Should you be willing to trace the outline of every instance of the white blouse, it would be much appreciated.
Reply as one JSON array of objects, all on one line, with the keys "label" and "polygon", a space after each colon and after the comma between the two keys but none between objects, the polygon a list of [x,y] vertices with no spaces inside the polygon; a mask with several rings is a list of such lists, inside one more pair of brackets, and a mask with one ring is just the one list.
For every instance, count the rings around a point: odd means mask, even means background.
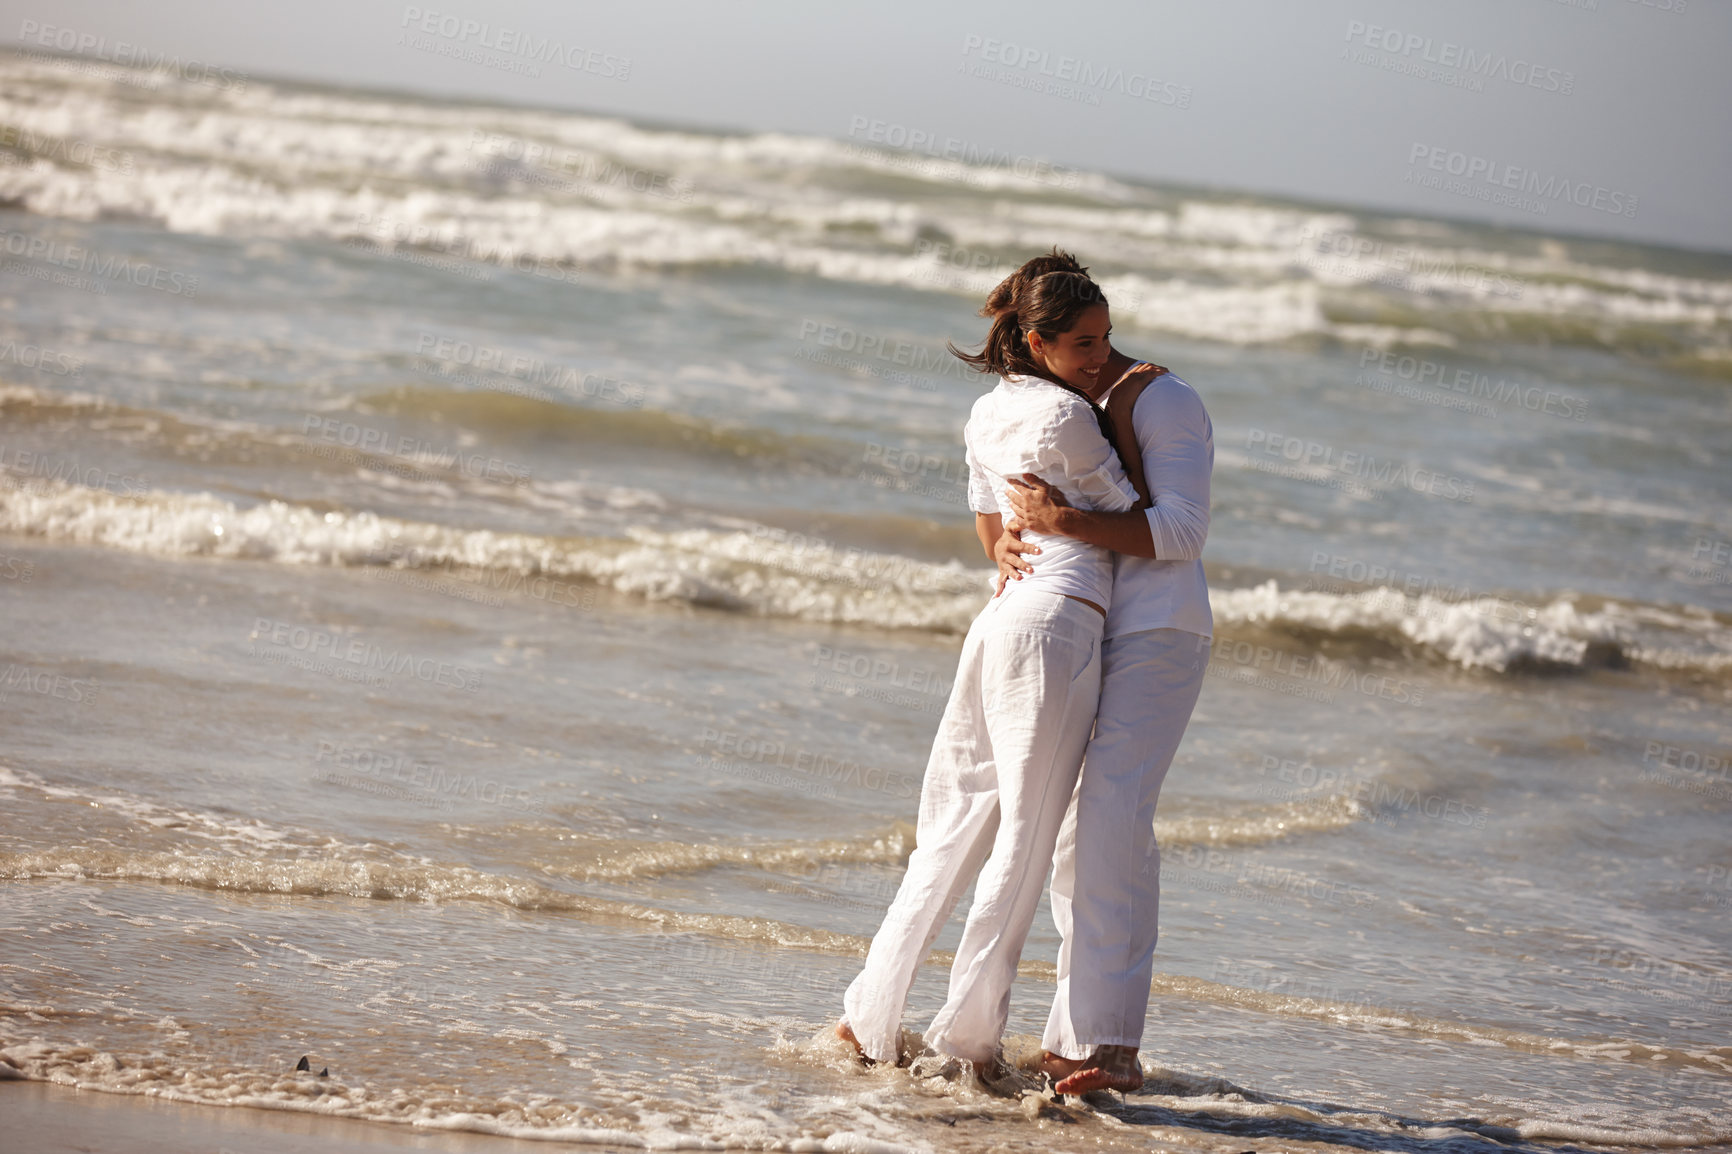
[{"label": "white blouse", "polygon": [[[1103,435],[1088,402],[1063,387],[1036,378],[1009,375],[976,402],[964,430],[970,506],[976,513],[1009,515],[1013,512],[1003,496],[1010,480],[1031,472],[1059,490],[1071,505],[1092,511],[1119,512],[1134,508],[1139,500],[1114,450]],[[1030,559],[1035,571],[1006,588],[1031,587],[1085,599],[1107,608],[1112,601],[1113,555],[1108,551],[1069,537],[1025,533],[1023,539],[1043,551]]]}]

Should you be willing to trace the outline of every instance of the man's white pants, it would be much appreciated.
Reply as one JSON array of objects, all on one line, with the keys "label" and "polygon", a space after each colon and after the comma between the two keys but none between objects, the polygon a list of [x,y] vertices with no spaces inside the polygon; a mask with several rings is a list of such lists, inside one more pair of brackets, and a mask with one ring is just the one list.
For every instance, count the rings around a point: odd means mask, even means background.
[{"label": "man's white pants", "polygon": [[1062,936],[1056,994],[1043,1041],[1044,1048],[1065,1058],[1084,1059],[1100,1045],[1140,1046],[1147,1010],[1158,929],[1160,856],[1152,831],[1158,794],[1198,698],[1209,657],[1209,638],[1181,630],[1159,629],[1117,636],[1102,643],[1102,680],[1097,721],[1058,842],[1051,895],[1054,920]]},{"label": "man's white pants", "polygon": [[965,640],[956,678],[930,757],[921,794],[916,841],[902,884],[871,946],[864,969],[844,995],[845,1017],[868,1057],[887,1062],[896,1060],[900,1021],[915,971],[978,868],[975,896],[951,973],[948,998],[924,1037],[937,1052],[979,1063],[996,1055],[1021,952],[1041,894],[1096,711],[1100,680],[1101,614],[1074,599],[1035,589],[1013,587],[976,617]]}]

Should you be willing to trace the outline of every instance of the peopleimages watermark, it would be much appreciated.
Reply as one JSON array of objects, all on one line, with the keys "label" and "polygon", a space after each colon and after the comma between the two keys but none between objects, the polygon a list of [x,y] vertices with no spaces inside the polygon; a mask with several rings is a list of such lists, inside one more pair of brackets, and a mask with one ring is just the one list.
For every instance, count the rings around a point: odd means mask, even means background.
[{"label": "peopleimages watermark", "polygon": [[1421,293],[1440,286],[1471,293],[1520,299],[1525,291],[1525,281],[1503,269],[1458,261],[1453,251],[1432,254],[1413,244],[1392,244],[1345,230],[1322,230],[1309,223],[1301,228],[1296,242],[1300,263],[1325,276],[1334,275],[1366,283],[1366,266],[1378,271],[1367,282]]},{"label": "peopleimages watermark", "polygon": [[554,190],[581,192],[597,186],[624,188],[643,195],[689,203],[696,189],[690,181],[648,168],[628,168],[595,154],[501,133],[472,128],[467,146],[470,151],[480,153],[475,166],[483,175],[508,175]]},{"label": "peopleimages watermark", "polygon": [[[1704,538],[1697,538],[1693,552],[1691,567],[1685,571],[1685,576],[1694,579],[1706,580],[1714,584],[1732,584],[1732,572],[1725,567],[1732,562],[1732,542]],[[1706,557],[1707,563],[1702,563]]]},{"label": "peopleimages watermark", "polygon": [[330,766],[317,778],[328,783],[451,812],[459,800],[474,805],[489,805],[530,813],[543,813],[546,803],[522,790],[473,775],[447,771],[436,764],[404,755],[347,746],[328,740],[319,740],[314,762]]},{"label": "peopleimages watermark", "polygon": [[918,793],[918,779],[903,773],[865,765],[855,760],[798,748],[789,750],[784,741],[743,735],[735,732],[707,728],[702,731],[701,745],[710,752],[694,755],[694,766],[729,775],[754,780],[833,798],[839,784],[907,800]]},{"label": "peopleimages watermark", "polygon": [[94,700],[100,689],[100,683],[94,678],[70,678],[62,674],[9,663],[0,674],[0,703],[4,703],[16,691],[64,700],[77,706]]},{"label": "peopleimages watermark", "polygon": [[1369,1011],[1387,1011],[1430,1016],[1426,1008],[1380,1000],[1375,1002],[1364,1001],[1364,992],[1308,979],[1295,980],[1289,975],[1267,967],[1256,966],[1237,960],[1217,960],[1210,973],[1210,980],[1270,995],[1311,1000],[1350,1010]]},{"label": "peopleimages watermark", "polygon": [[864,359],[849,356],[822,348],[803,347],[794,354],[796,358],[845,372],[862,374],[879,378],[893,384],[903,384],[919,391],[934,393],[937,389],[937,383],[929,378],[917,377],[907,372],[876,364]]},{"label": "peopleimages watermark", "polygon": [[424,475],[427,469],[446,471],[455,468],[462,476],[513,486],[525,484],[530,480],[531,467],[478,453],[470,453],[407,436],[326,416],[309,414],[304,420],[303,435],[313,442],[306,450],[312,454],[329,458],[346,452],[355,460],[369,455],[399,458],[384,466],[384,470],[404,476]]},{"label": "peopleimages watermark", "polygon": [[[413,588],[498,607],[504,604],[500,597],[483,595],[482,590],[525,596],[535,600],[585,611],[593,610],[597,597],[596,589],[542,574],[492,567],[478,570],[455,559],[449,551],[432,549],[398,540],[392,540],[368,557],[374,564],[371,571],[377,579],[393,581]],[[439,572],[474,592],[441,586],[426,575]]]},{"label": "peopleimages watermark", "polygon": [[413,569],[384,567],[372,567],[367,571],[374,579],[388,581],[419,592],[425,592],[495,608],[504,607],[504,597],[488,593],[465,578],[458,578],[455,585],[445,584]]},{"label": "peopleimages watermark", "polygon": [[849,326],[802,317],[798,332],[801,347],[797,358],[848,371],[859,372],[928,392],[936,391],[937,383],[927,373],[964,379],[975,375],[971,368],[945,350],[934,350],[893,335],[865,332]]},{"label": "peopleimages watermark", "polygon": [[1710,904],[1723,905],[1732,905],[1732,868],[1722,864],[1716,864],[1705,869],[1707,876],[1705,887]]},{"label": "peopleimages watermark", "polygon": [[491,283],[491,270],[478,266],[489,265],[559,283],[573,283],[578,275],[575,260],[548,258],[518,245],[495,239],[487,240],[461,232],[453,222],[432,223],[361,212],[354,216],[354,225],[361,235],[344,238],[344,246],[364,252],[370,246],[383,256]]},{"label": "peopleimages watermark", "polygon": [[1347,25],[1342,59],[1473,91],[1483,91],[1485,80],[1500,80],[1516,86],[1565,95],[1573,94],[1575,73],[1494,51],[1486,51],[1425,35],[1351,19]]},{"label": "peopleimages watermark", "polygon": [[400,24],[399,44],[422,51],[534,77],[541,76],[541,66],[549,64],[622,82],[629,79],[631,63],[630,59],[523,30],[406,5]]},{"label": "peopleimages watermark", "polygon": [[1732,754],[1713,753],[1669,744],[1658,740],[1647,740],[1641,764],[1645,767],[1639,776],[1640,782],[1660,785],[1720,800],[1732,799],[1732,787],[1727,786],[1732,768]]},{"label": "peopleimages watermark", "polygon": [[893,446],[870,441],[863,450],[862,467],[857,477],[881,488],[892,488],[934,498],[947,503],[966,503],[969,480],[969,470],[966,461],[937,455],[917,447]]},{"label": "peopleimages watermark", "polygon": [[[259,941],[248,950],[265,965],[251,965],[233,980],[273,991],[306,993],[323,1000],[363,1006],[381,999],[394,1007],[416,1002],[422,1010],[474,1005],[478,986],[471,980],[434,981],[425,975],[406,975],[395,970],[389,978],[323,959],[316,962],[284,941]],[[334,892],[348,892],[357,876],[366,877],[366,863],[339,860],[309,861],[303,859],[296,864],[297,880],[328,887]],[[201,1050],[235,1060],[245,1069],[256,1068],[258,1055],[256,1045],[200,1041]],[[324,1059],[311,1062],[313,1069],[328,1068]],[[233,1154],[229,1147],[221,1147],[216,1154]],[[285,1071],[285,1076],[294,1076],[297,1071]],[[310,1070],[300,1076],[314,1076]]]},{"label": "peopleimages watermark", "polygon": [[1403,788],[1378,779],[1367,778],[1328,767],[1316,768],[1308,759],[1302,762],[1264,754],[1255,772],[1266,780],[1253,791],[1255,795],[1281,802],[1331,804],[1343,797],[1370,808],[1370,823],[1398,823],[1402,817],[1418,816],[1475,829],[1484,829],[1490,810],[1454,799]]},{"label": "peopleimages watermark", "polygon": [[1353,450],[1341,450],[1331,445],[1254,428],[1247,432],[1246,449],[1263,454],[1250,460],[1252,469],[1347,491],[1361,496],[1380,497],[1388,490],[1406,490],[1443,499],[1471,504],[1474,497],[1474,480],[1450,474],[1444,474],[1409,463],[1386,459]]},{"label": "peopleimages watermark", "polygon": [[1425,686],[1392,676],[1359,671],[1345,662],[1334,661],[1321,654],[1296,654],[1269,646],[1216,638],[1212,645],[1206,674],[1306,699],[1332,704],[1337,689],[1419,708],[1424,702]]},{"label": "peopleimages watermark", "polygon": [[[931,258],[912,271],[910,279],[917,283],[930,284],[949,289],[974,291],[981,280],[1000,280],[1023,263],[1022,255],[1013,259],[979,247],[972,248],[922,236],[914,243],[914,256]],[[1142,294],[1125,283],[1116,284],[1110,293],[1106,293],[1101,285],[1091,282],[1077,285],[1079,292],[1089,294],[1090,301],[1104,299],[1109,305],[1133,312],[1142,307]]]},{"label": "peopleimages watermark", "polygon": [[[849,139],[893,150],[886,158],[893,168],[930,175],[947,174],[950,170],[940,166],[958,164],[978,168],[1001,169],[1039,185],[1067,189],[1076,189],[1081,181],[1081,170],[1054,164],[1045,158],[1002,150],[953,137],[940,137],[935,131],[855,114],[850,120]],[[848,145],[851,155],[863,155],[865,151],[858,142]]]},{"label": "peopleimages watermark", "polygon": [[1149,103],[1182,109],[1189,109],[1194,91],[1189,86],[1159,79],[1146,73],[1098,64],[1067,55],[1056,56],[1044,49],[969,33],[964,41],[959,73],[1090,105],[1101,105],[1103,92]]},{"label": "peopleimages watermark", "polygon": [[0,253],[25,260],[5,262],[4,271],[30,276],[86,291],[106,293],[106,283],[125,283],[188,298],[197,297],[198,278],[153,263],[102,253],[94,249],[16,230],[0,230]]},{"label": "peopleimages watermark", "polygon": [[96,143],[87,139],[58,137],[37,132],[18,124],[0,124],[0,147],[14,149],[36,158],[103,171],[130,174],[134,169],[134,158],[132,153]]},{"label": "peopleimages watermark", "polygon": [[956,288],[967,288],[975,277],[983,275],[991,276],[1005,273],[1011,266],[1007,259],[985,249],[965,247],[924,237],[916,240],[914,250],[915,256],[931,256],[931,264],[918,270],[914,277],[918,281]]},{"label": "peopleimages watermark", "polygon": [[0,365],[9,362],[14,365],[58,376],[80,375],[84,361],[73,354],[39,345],[8,340],[0,348]]},{"label": "peopleimages watermark", "polygon": [[1550,208],[1559,202],[1634,219],[1640,198],[1632,194],[1587,181],[1552,174],[1544,175],[1537,170],[1417,141],[1410,148],[1408,169],[1402,181],[1488,203],[1512,207],[1537,215],[1547,215]]},{"label": "peopleimages watermark", "polygon": [[[1149,851],[1145,853],[1144,873],[1159,867],[1163,883],[1173,880],[1183,880],[1187,887],[1242,897],[1264,904],[1307,899],[1357,907],[1378,901],[1378,894],[1357,886],[1316,878],[1285,867],[1278,867],[1251,860],[1246,854],[1192,844],[1157,857],[1153,851],[1154,839],[1151,835]],[[1172,877],[1174,864],[1181,864],[1191,876],[1181,879]],[[1227,878],[1212,877],[1225,873]]]},{"label": "peopleimages watermark", "polygon": [[[901,877],[873,872],[857,868],[849,869],[838,863],[826,863],[813,875],[803,878],[801,884],[783,884],[772,881],[763,884],[774,892],[797,894],[814,902],[879,913],[892,901],[900,887]],[[967,911],[959,905],[952,915],[953,920],[965,918]],[[831,888],[821,890],[817,885],[823,885]]]},{"label": "peopleimages watermark", "polygon": [[1470,586],[1447,583],[1438,578],[1407,572],[1394,565],[1313,550],[1303,591],[1368,598],[1385,593],[1403,599],[1402,612],[1411,616],[1436,620],[1451,614],[1457,605],[1467,604],[1480,617],[1532,625],[1538,617],[1538,608],[1521,600],[1473,590]]},{"label": "peopleimages watermark", "polygon": [[[571,396],[642,409],[646,393],[644,386],[595,372],[549,362],[540,356],[422,330],[418,335],[415,352],[423,359],[421,370],[442,378],[480,387],[540,399],[535,389],[555,391]],[[530,387],[517,389],[495,378],[503,377]]]},{"label": "peopleimages watermark", "polygon": [[[110,44],[105,36],[24,18],[17,38],[28,45],[51,49],[85,61],[115,65],[136,73],[170,75],[186,82],[237,93],[246,90],[248,75],[227,68],[215,67],[195,59],[182,60],[180,56],[151,50],[119,39]],[[63,59],[39,53],[26,53],[27,58],[57,64]]]},{"label": "peopleimages watermark", "polygon": [[[375,251],[389,258],[489,283],[494,279],[491,270],[479,266],[500,258],[507,264],[518,255],[516,250],[482,244],[450,227],[407,222],[388,217],[376,217],[368,213],[357,213],[355,223],[364,235],[345,237],[341,243],[346,247],[360,251]],[[564,271],[554,267],[558,275],[550,278],[564,280]],[[530,262],[532,271],[543,263],[537,258]]]},{"label": "peopleimages watermark", "polygon": [[1638,951],[1602,944],[1594,947],[1592,964],[1617,970],[1621,977],[1600,977],[1600,981],[1675,1005],[1725,1014],[1732,1011],[1728,1001],[1732,996],[1732,977],[1712,973]]},{"label": "peopleimages watermark", "polygon": [[952,686],[939,671],[928,668],[903,667],[900,662],[862,653],[856,653],[820,644],[815,647],[812,663],[815,670],[808,681],[812,688],[870,700],[918,712],[942,713]]},{"label": "peopleimages watermark", "polygon": [[[1578,422],[1587,420],[1588,400],[1569,393],[1499,377],[1495,381],[1487,374],[1425,358],[1368,347],[1361,352],[1355,384],[1372,391],[1482,416],[1497,416],[1494,404]],[[1375,374],[1363,372],[1373,365]]]},{"label": "peopleimages watermark", "polygon": [[482,671],[396,649],[389,650],[338,630],[327,630],[258,616],[249,635],[249,654],[344,680],[357,681],[376,686],[387,684],[382,674],[407,674],[426,683],[473,693],[482,686]]},{"label": "peopleimages watermark", "polygon": [[[1629,3],[1655,10],[1678,14],[1686,10],[1689,0],[1629,0]],[[1600,0],[1551,0],[1554,4],[1588,12],[1600,12]],[[1616,6],[1615,0],[1610,1]]]},{"label": "peopleimages watermark", "polygon": [[772,567],[777,570],[861,589],[876,587],[928,591],[944,588],[955,579],[951,571],[898,555],[882,554],[857,546],[848,546],[829,539],[757,524],[750,537],[751,555],[741,559]]},{"label": "peopleimages watermark", "polygon": [[0,445],[0,487],[32,492],[47,492],[57,484],[68,484],[103,490],[123,496],[135,496],[148,491],[148,484],[142,477],[118,473],[100,466],[82,465],[74,460]]},{"label": "peopleimages watermark", "polygon": [[[710,981],[719,976],[733,984],[748,978],[757,980],[768,988],[798,989],[811,993],[827,983],[836,985],[840,993],[840,977],[832,977],[801,961],[788,960],[787,951],[766,948],[737,940],[726,942],[704,937],[689,937],[662,933],[650,937],[651,945],[672,961],[681,963]],[[750,1029],[754,1035],[762,1030],[761,1020],[745,1023],[727,1015],[719,1015],[723,1020]],[[704,1017],[713,1020],[707,1011]]]}]

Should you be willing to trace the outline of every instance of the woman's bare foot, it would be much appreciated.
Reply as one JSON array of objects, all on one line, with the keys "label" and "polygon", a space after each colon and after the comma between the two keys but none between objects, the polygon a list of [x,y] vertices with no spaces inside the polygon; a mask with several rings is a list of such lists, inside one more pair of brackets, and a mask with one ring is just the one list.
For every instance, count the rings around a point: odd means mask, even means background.
[{"label": "woman's bare foot", "polygon": [[1100,1047],[1088,1061],[1074,1064],[1079,1068],[1055,1084],[1055,1092],[1066,1095],[1081,1095],[1095,1090],[1108,1089],[1125,1093],[1134,1092],[1142,1087],[1144,1079],[1135,1048],[1109,1045]]},{"label": "woman's bare foot", "polygon": [[867,1055],[853,1030],[844,1020],[837,1024],[834,1031],[837,1037],[849,1044],[866,1065],[874,1065],[876,1061]]}]

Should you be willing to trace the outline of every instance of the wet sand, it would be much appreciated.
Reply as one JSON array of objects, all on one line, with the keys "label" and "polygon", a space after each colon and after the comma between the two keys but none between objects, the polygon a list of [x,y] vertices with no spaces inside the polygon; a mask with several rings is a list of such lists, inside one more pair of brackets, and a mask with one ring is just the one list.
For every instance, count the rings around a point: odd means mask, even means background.
[{"label": "wet sand", "polygon": [[[476,1134],[424,1131],[401,1126],[269,1109],[218,1109],[139,1095],[123,1095],[35,1082],[0,1082],[1,1147],[24,1154],[235,1154],[369,1154],[374,1151],[399,1150],[484,1152],[488,1154],[545,1154],[551,1144]],[[583,1144],[580,1149],[600,1152],[626,1148]]]}]

